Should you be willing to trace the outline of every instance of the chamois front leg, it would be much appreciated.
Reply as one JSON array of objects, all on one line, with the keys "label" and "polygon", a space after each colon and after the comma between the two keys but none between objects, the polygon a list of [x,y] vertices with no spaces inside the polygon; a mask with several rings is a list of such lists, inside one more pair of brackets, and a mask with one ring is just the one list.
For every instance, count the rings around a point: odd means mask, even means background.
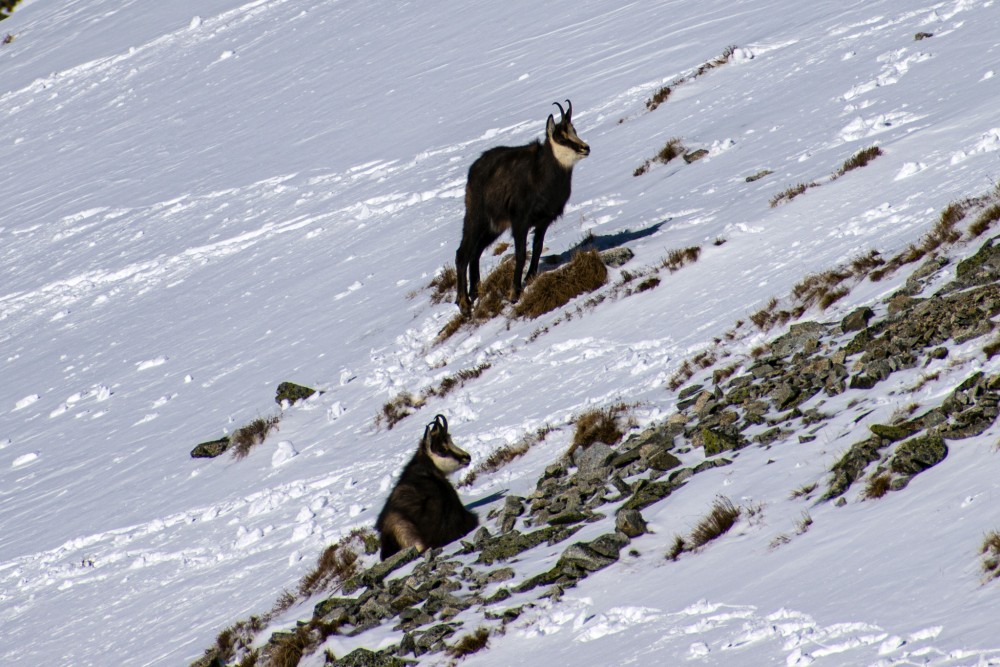
[{"label": "chamois front leg", "polygon": [[544,237],[547,227],[546,225],[540,225],[535,228],[533,236],[533,243],[532,254],[527,274],[525,277],[525,283],[529,282],[534,278],[537,273],[539,261],[544,248]]},{"label": "chamois front leg", "polygon": [[522,292],[522,275],[526,258],[527,226],[522,230],[515,228],[513,234],[515,245],[515,262],[512,286],[510,297],[511,303],[517,303]]}]

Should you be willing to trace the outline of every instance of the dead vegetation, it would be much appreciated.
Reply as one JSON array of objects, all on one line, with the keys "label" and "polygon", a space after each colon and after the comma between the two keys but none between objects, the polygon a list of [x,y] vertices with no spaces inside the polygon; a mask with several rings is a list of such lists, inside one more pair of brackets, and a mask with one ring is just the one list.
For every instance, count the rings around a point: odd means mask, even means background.
[{"label": "dead vegetation", "polygon": [[[356,528],[336,543],[327,547],[318,558],[316,566],[301,579],[294,594],[284,590],[268,613],[239,621],[220,632],[213,647],[206,650],[204,658],[195,664],[229,664],[238,657],[237,667],[255,667],[260,657],[260,651],[253,648],[256,637],[278,616],[315,594],[336,590],[346,581],[360,571],[361,552],[372,556],[379,548],[379,540],[375,532],[367,528]],[[269,653],[268,666],[293,667],[338,629],[337,624],[314,619],[297,627],[295,631],[278,634],[272,640],[275,644]]]},{"label": "dead vegetation", "polygon": [[681,140],[677,137],[673,137],[651,158],[648,159],[641,165],[634,170],[633,176],[639,176],[646,173],[654,163],[666,164],[683,155],[686,150]]},{"label": "dead vegetation", "polygon": [[233,458],[239,460],[246,458],[254,447],[263,443],[267,436],[272,430],[277,429],[280,419],[280,415],[273,415],[268,417],[259,417],[234,432],[230,438],[230,446]]},{"label": "dead vegetation", "polygon": [[438,272],[427,286],[431,290],[430,300],[432,304],[438,304],[448,302],[452,302],[456,299],[457,273],[453,266],[447,265]]},{"label": "dead vegetation", "polygon": [[732,45],[725,48],[721,55],[700,65],[690,74],[677,78],[669,85],[663,86],[656,90],[649,99],[646,100],[645,104],[648,111],[653,111],[668,99],[672,92],[672,88],[694,80],[715,68],[725,64],[730,61],[737,48],[736,46]]},{"label": "dead vegetation", "polygon": [[572,443],[565,455],[569,459],[577,449],[586,448],[596,442],[601,442],[608,445],[616,445],[621,439],[631,422],[622,421],[635,406],[620,402],[604,408],[589,410],[578,415],[575,420],[575,429]]},{"label": "dead vegetation", "polygon": [[770,208],[775,208],[780,204],[791,200],[804,193],[809,189],[814,187],[818,187],[820,183],[814,182],[807,183],[801,182],[800,183],[790,186],[785,190],[775,195],[769,201]]},{"label": "dead vegetation", "polygon": [[502,446],[493,452],[482,462],[473,467],[458,483],[457,487],[464,487],[472,485],[480,475],[496,472],[514,460],[526,454],[531,448],[545,440],[556,427],[546,424],[532,433],[526,435],[518,441],[512,444]]},{"label": "dead vegetation", "polygon": [[833,179],[839,178],[848,172],[865,166],[877,157],[884,154],[882,150],[876,145],[860,150],[847,160],[843,164],[833,175]]},{"label": "dead vegetation", "polygon": [[774,173],[769,169],[763,169],[750,176],[746,177],[745,182],[750,183],[754,182]]},{"label": "dead vegetation", "polygon": [[1000,578],[1000,532],[996,531],[990,531],[984,538],[980,551],[982,555],[982,569],[987,579],[990,580]]},{"label": "dead vegetation", "polygon": [[[688,538],[676,536],[667,554],[667,558],[676,561],[684,552],[692,552],[708,544],[731,530],[743,512],[743,508],[734,504],[729,498],[720,495],[716,497],[710,510],[693,528]],[[758,506],[749,511],[754,515],[760,515],[762,507]]]},{"label": "dead vegetation", "polygon": [[376,416],[375,423],[376,427],[386,426],[389,431],[399,422],[412,414],[424,406],[429,398],[436,397],[443,398],[455,389],[480,376],[492,366],[488,363],[484,363],[475,367],[461,370],[445,377],[436,385],[424,389],[418,396],[408,392],[402,392],[383,405],[381,413]]},{"label": "dead vegetation", "polygon": [[452,646],[447,649],[448,655],[453,658],[461,658],[475,653],[485,648],[488,644],[490,634],[488,629],[481,626],[471,633],[463,636]]},{"label": "dead vegetation", "polygon": [[889,492],[891,485],[891,477],[888,473],[882,472],[869,477],[863,494],[863,498],[872,500],[882,498]]},{"label": "dead vegetation", "polygon": [[582,294],[595,291],[607,283],[608,270],[595,249],[576,252],[569,263],[557,269],[540,274],[534,279],[514,308],[514,315],[521,318],[533,319],[560,307]]},{"label": "dead vegetation", "polygon": [[674,273],[688,264],[696,262],[699,258],[701,253],[701,248],[697,246],[687,247],[687,248],[671,250],[661,264],[662,268],[667,269],[670,273]]}]

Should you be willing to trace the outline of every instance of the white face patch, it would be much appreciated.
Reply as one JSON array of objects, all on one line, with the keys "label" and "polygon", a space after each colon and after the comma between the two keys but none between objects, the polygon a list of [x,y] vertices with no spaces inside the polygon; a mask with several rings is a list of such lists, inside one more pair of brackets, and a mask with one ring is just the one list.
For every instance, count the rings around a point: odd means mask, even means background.
[{"label": "white face patch", "polygon": [[551,143],[554,156],[559,163],[565,168],[570,168],[586,156],[579,153],[571,147],[567,147],[554,141]]},{"label": "white face patch", "polygon": [[432,451],[428,451],[429,455],[436,468],[445,474],[450,474],[467,465],[456,458],[441,456]]}]

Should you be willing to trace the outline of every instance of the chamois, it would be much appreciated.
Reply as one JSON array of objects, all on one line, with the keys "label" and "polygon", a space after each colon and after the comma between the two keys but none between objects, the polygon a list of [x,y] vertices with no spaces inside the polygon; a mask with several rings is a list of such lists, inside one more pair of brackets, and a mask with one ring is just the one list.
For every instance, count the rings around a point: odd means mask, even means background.
[{"label": "chamois", "polygon": [[471,457],[467,452],[455,446],[448,432],[447,419],[442,415],[438,415],[426,428],[416,452],[404,469],[396,485],[391,492],[376,522],[376,527],[381,537],[381,559],[384,560],[401,550],[414,545],[419,552],[446,545],[464,536],[478,525],[478,515],[465,509],[454,488],[447,479],[447,475],[469,464]]},{"label": "chamois", "polygon": [[480,256],[505,230],[511,229],[515,247],[515,268],[510,298],[514,303],[519,299],[522,289],[522,273],[526,257],[528,231],[534,229],[532,255],[526,278],[530,280],[536,273],[547,227],[562,214],[571,192],[571,178],[574,164],[590,154],[590,147],[579,138],[571,121],[572,103],[567,99],[566,111],[556,102],[562,116],[558,124],[550,113],[547,120],[545,140],[514,147],[500,146],[487,150],[470,167],[467,179],[462,239],[456,254],[457,288],[457,303],[463,313],[468,315],[478,294]]}]

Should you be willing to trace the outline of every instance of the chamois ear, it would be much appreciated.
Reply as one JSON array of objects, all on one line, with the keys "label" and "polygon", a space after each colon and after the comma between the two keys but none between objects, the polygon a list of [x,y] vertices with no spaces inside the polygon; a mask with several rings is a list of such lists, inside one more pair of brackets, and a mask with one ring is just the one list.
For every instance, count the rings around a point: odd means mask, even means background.
[{"label": "chamois ear", "polygon": [[546,132],[547,136],[551,139],[555,128],[555,123],[553,115],[550,114],[548,117],[546,127]]}]

